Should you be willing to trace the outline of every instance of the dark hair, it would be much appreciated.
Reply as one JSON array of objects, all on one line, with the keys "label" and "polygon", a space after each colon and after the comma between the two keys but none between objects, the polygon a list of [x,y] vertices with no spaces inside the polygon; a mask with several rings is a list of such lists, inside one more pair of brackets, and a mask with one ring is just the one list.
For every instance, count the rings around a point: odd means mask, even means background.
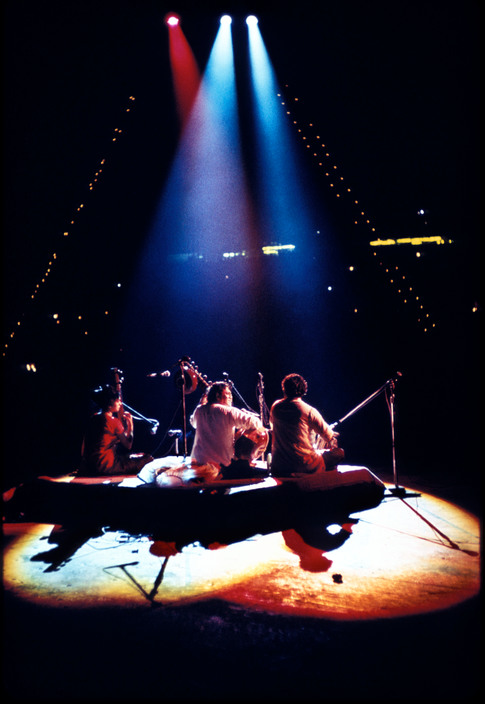
[{"label": "dark hair", "polygon": [[256,445],[249,437],[245,435],[241,435],[236,441],[234,447],[234,453],[237,458],[250,458],[253,451]]},{"label": "dark hair", "polygon": [[111,385],[107,384],[94,389],[91,395],[92,400],[104,411],[108,410],[112,403],[119,398],[119,393]]},{"label": "dark hair", "polygon": [[293,373],[284,377],[282,381],[282,388],[287,398],[292,398],[301,397],[305,395],[307,391],[308,386],[306,381],[300,374]]},{"label": "dark hair", "polygon": [[207,403],[210,404],[217,403],[220,401],[222,393],[225,388],[231,389],[230,385],[224,381],[219,381],[213,383],[210,388],[207,395]]}]

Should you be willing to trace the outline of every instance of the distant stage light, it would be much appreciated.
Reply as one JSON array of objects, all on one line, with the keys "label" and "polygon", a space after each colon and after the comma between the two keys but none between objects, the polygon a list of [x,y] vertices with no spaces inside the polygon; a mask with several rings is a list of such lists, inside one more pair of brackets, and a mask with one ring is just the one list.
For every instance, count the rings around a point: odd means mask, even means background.
[{"label": "distant stage light", "polygon": [[165,16],[165,21],[168,26],[177,26],[180,22],[180,17],[174,13],[170,13]]},{"label": "distant stage light", "polygon": [[251,15],[246,18],[246,22],[248,26],[254,26],[258,24],[258,19],[256,16],[252,15]]},{"label": "distant stage light", "polygon": [[223,15],[220,19],[220,24],[223,25],[230,25],[232,22],[232,17],[228,15]]}]

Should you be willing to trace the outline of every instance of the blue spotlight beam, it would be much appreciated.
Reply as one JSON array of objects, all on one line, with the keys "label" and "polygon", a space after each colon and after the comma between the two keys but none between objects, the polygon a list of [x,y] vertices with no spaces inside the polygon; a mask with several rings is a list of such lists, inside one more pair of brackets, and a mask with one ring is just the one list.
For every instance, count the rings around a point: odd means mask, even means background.
[{"label": "blue spotlight beam", "polygon": [[246,232],[249,221],[245,179],[242,171],[231,22],[221,22],[206,66],[199,91],[184,130],[166,186],[164,197],[152,229],[152,237],[165,252],[171,254],[184,252],[207,257],[214,257],[226,251],[246,247]]},{"label": "blue spotlight beam", "polygon": [[250,16],[246,21],[248,26],[249,50],[256,129],[258,144],[261,204],[268,241],[276,241],[283,244],[295,244],[297,248],[309,246],[311,235],[316,229],[313,222],[312,209],[307,196],[304,181],[304,171],[299,163],[292,135],[278,96],[279,90],[274,71],[259,28],[257,18]]},{"label": "blue spotlight beam", "polygon": [[227,250],[245,246],[245,232],[248,220],[246,190],[241,160],[235,74],[231,27],[231,22],[221,22],[206,68],[200,92],[184,135],[181,156],[185,163],[185,197],[184,201],[185,229],[180,234],[180,240],[189,249],[215,256]]},{"label": "blue spotlight beam", "polygon": [[239,140],[235,78],[234,55],[232,41],[231,18],[224,16],[221,20],[221,25],[212,48],[210,56],[205,70],[203,88],[206,94],[204,102],[214,111],[214,119],[218,121],[216,126],[224,131],[226,140]]},{"label": "blue spotlight beam", "polygon": [[[212,278],[194,276],[193,267],[206,261],[223,263],[223,252],[245,250],[251,235],[251,215],[241,158],[235,74],[231,26],[230,22],[222,22],[217,33],[192,110],[185,124],[170,172],[147,241],[138,272],[137,286],[143,301],[149,299],[157,320],[165,319],[175,335],[186,318],[187,307],[214,314],[228,299],[228,294],[215,288]],[[163,298],[172,300],[171,312],[161,311]],[[221,273],[220,267],[216,267],[219,277]]]}]

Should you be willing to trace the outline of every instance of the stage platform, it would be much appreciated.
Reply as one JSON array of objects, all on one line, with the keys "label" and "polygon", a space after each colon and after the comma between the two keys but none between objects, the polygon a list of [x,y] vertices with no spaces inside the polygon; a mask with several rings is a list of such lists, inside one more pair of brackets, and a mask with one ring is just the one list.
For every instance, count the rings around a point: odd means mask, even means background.
[{"label": "stage platform", "polygon": [[185,546],[179,551],[174,544],[154,541],[148,536],[106,530],[97,535],[71,535],[68,550],[58,528],[44,524],[9,523],[4,526],[4,589],[18,599],[61,609],[75,608],[124,607],[133,608],[178,606],[215,599],[256,611],[340,620],[362,620],[385,619],[438,611],[463,602],[478,594],[480,589],[480,522],[476,516],[449,502],[426,493],[402,498],[386,493],[384,500],[375,508],[354,514],[348,524],[328,527],[330,549],[324,550],[307,545],[295,530],[259,535],[228,545],[213,544],[206,548],[197,543]]}]

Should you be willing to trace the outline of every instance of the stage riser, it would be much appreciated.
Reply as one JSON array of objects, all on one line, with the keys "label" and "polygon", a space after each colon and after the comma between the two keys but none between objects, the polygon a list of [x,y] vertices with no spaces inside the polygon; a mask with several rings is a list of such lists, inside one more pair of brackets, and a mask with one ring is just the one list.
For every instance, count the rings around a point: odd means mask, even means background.
[{"label": "stage riser", "polygon": [[378,506],[384,495],[384,486],[368,482],[318,491],[302,491],[296,483],[290,483],[231,494],[203,491],[199,489],[173,488],[166,491],[152,487],[120,487],[109,485],[86,486],[40,479],[16,489],[15,508],[21,520],[80,528],[107,528],[152,536],[156,539],[186,544],[198,541],[204,544],[215,542],[228,543],[239,541],[256,534],[265,534],[299,527],[303,530],[343,522],[350,514]]}]

